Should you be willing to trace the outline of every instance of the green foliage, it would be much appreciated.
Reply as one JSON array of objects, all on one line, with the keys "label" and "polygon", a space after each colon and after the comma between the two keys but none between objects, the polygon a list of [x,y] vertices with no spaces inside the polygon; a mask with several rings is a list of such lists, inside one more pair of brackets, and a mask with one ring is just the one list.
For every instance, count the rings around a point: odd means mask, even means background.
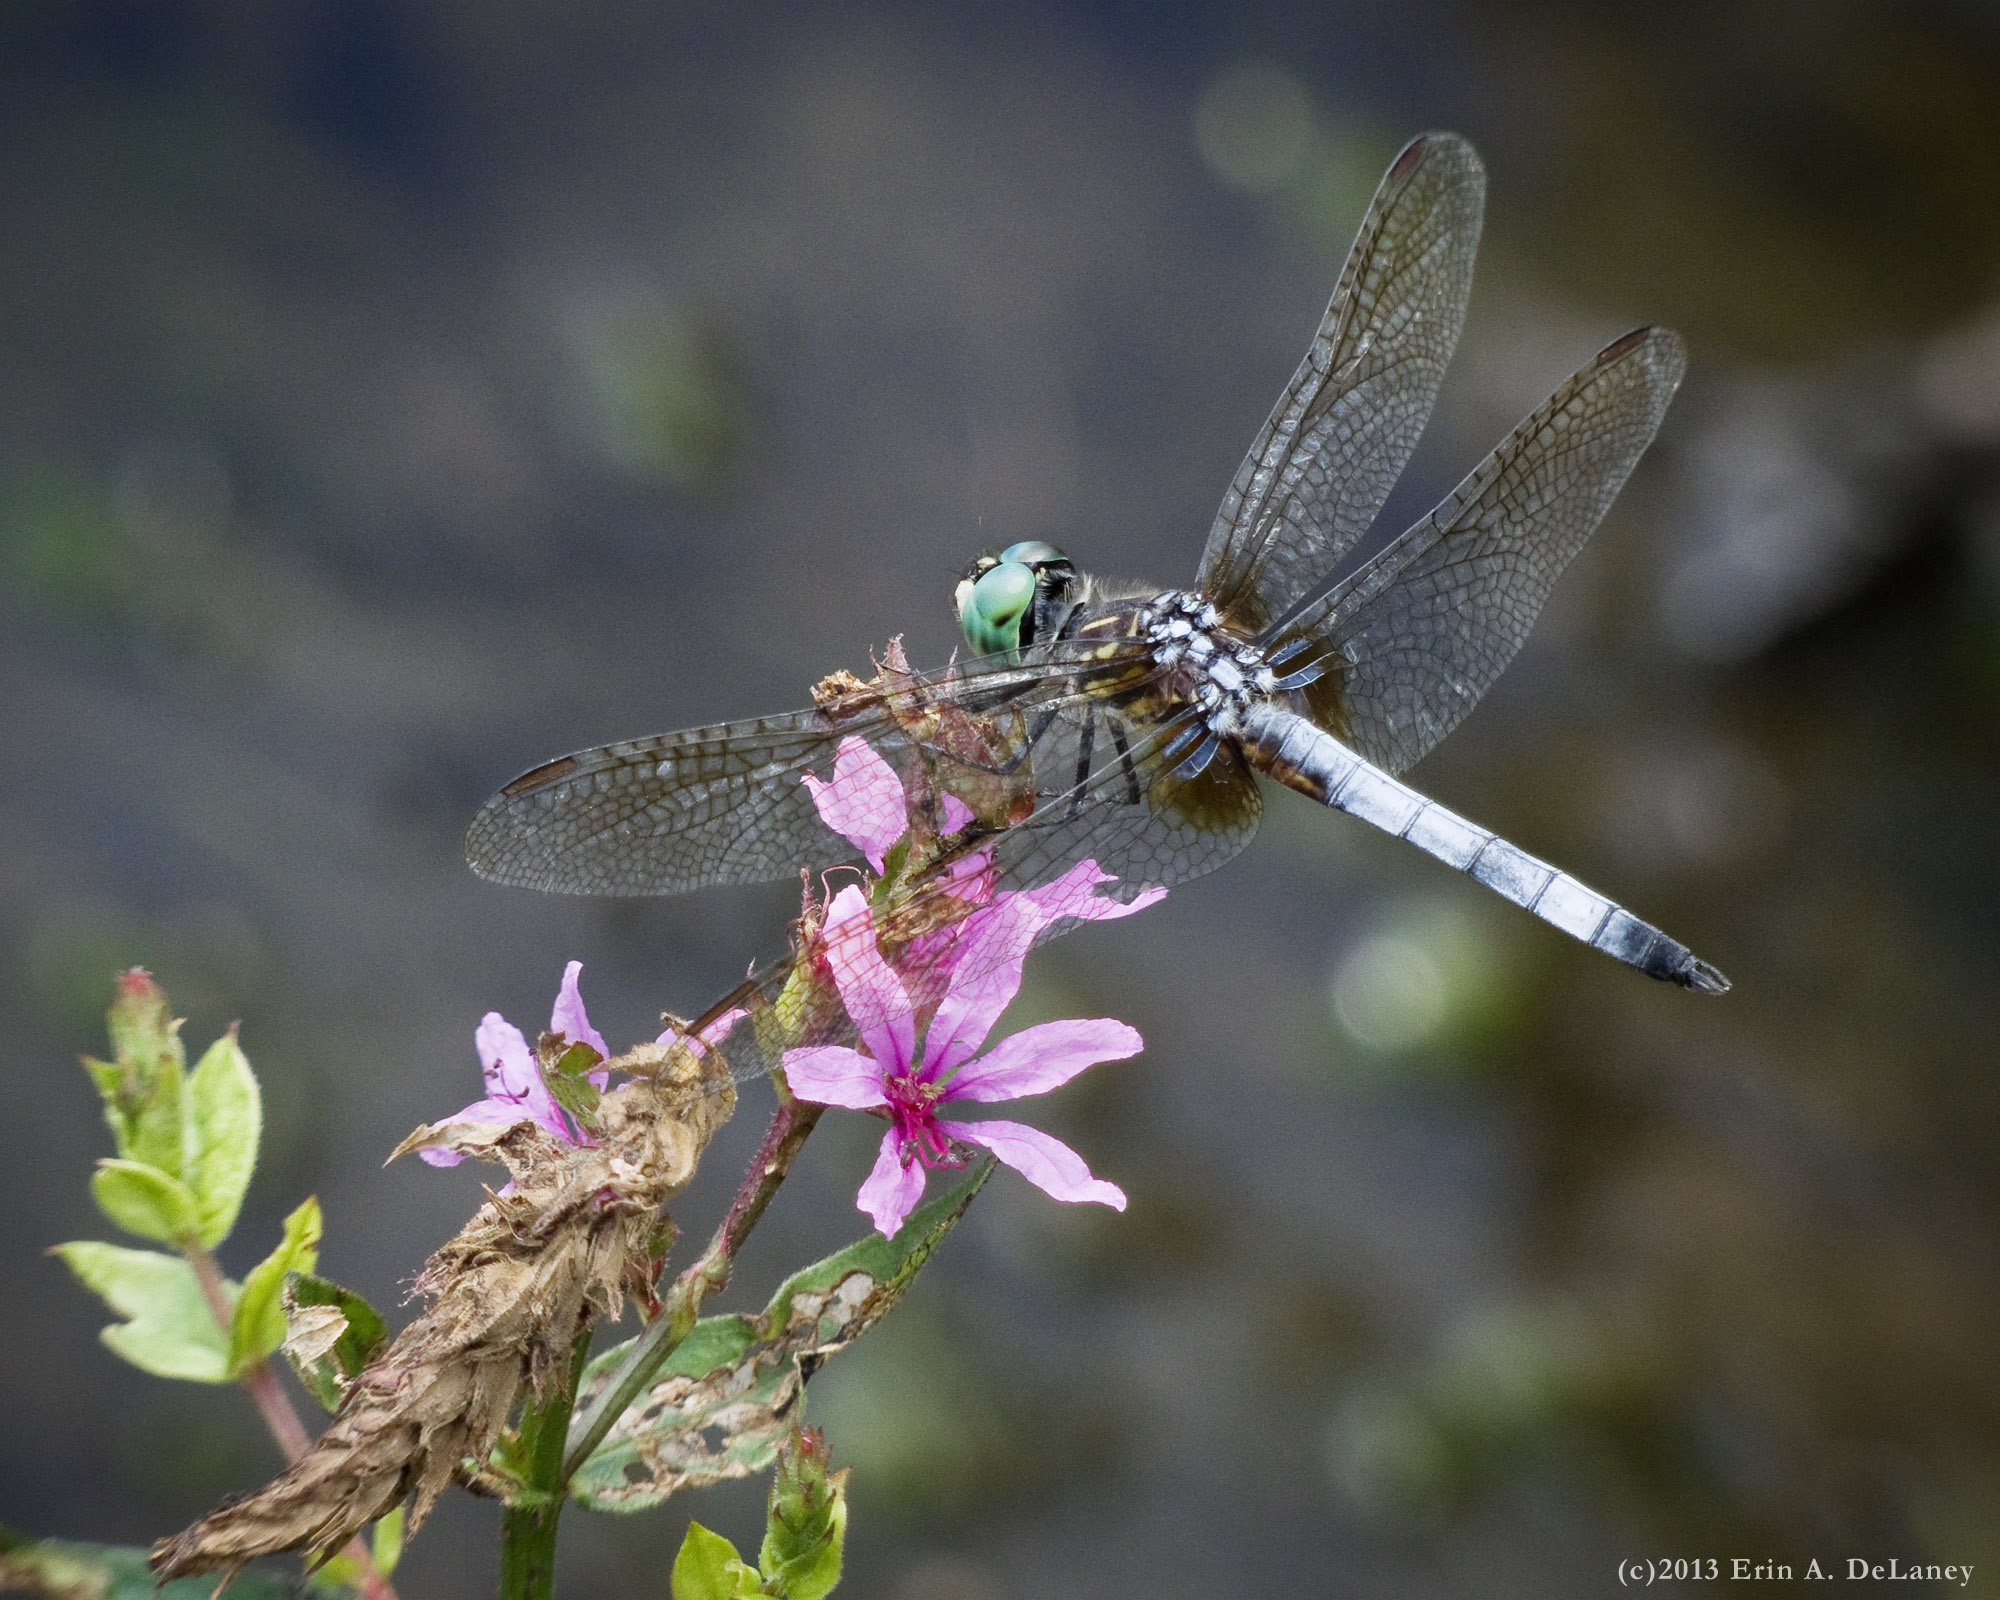
[{"label": "green foliage", "polygon": [[103,1342],[123,1359],[158,1376],[217,1384],[240,1376],[281,1342],[285,1331],[278,1298],[286,1272],[314,1266],[321,1224],[317,1204],[310,1199],[287,1219],[284,1241],[253,1273],[247,1291],[218,1278],[232,1325],[225,1333],[191,1261],[228,1237],[254,1169],[262,1129],[259,1087],[232,1028],[212,1044],[191,1073],[166,994],[142,968],[122,974],[106,1017],[114,1060],[83,1059],[98,1092],[119,1154],[101,1161],[90,1183],[93,1198],[105,1216],[125,1231],[179,1248],[180,1257],[83,1240],[56,1247],[77,1278],[126,1320],[103,1329]]},{"label": "green foliage", "polygon": [[731,1541],[692,1521],[672,1569],[672,1600],[821,1600],[837,1586],[840,1577],[847,1517],[844,1472],[828,1475],[825,1442],[816,1432],[795,1427],[781,1449],[769,1499],[767,1527],[756,1568],[745,1562]]},{"label": "green foliage", "polygon": [[92,1184],[93,1197],[108,1219],[138,1236],[176,1245],[212,1248],[228,1236],[236,1220],[255,1165],[261,1133],[261,1101],[257,1082],[231,1028],[206,1051],[191,1074],[186,1069],[179,1021],[171,1017],[166,995],[141,968],[122,975],[107,1018],[115,1061],[109,1063],[85,1057],[84,1064],[99,1091],[118,1154],[102,1162]]},{"label": "green foliage", "polygon": [[83,1062],[104,1100],[106,1117],[120,1158],[148,1163],[178,1178],[183,1166],[183,1123],[181,1097],[185,1075],[185,1057],[177,1020],[171,1018],[165,995],[142,969],[135,968],[121,977],[106,1019],[115,1059],[111,1064],[86,1057]]},{"label": "green foliage", "polygon": [[285,1352],[302,1382],[329,1414],[337,1408],[348,1385],[366,1365],[387,1337],[386,1323],[365,1298],[337,1284],[303,1271],[286,1274],[282,1299],[286,1327]]},{"label": "green foliage", "polygon": [[171,1246],[198,1236],[201,1228],[199,1204],[187,1186],[171,1175],[146,1162],[107,1158],[100,1160],[90,1183],[91,1195],[102,1213],[124,1231]]},{"label": "green foliage", "polygon": [[280,1243],[246,1278],[232,1318],[229,1339],[229,1375],[239,1378],[282,1345],[286,1336],[286,1318],[281,1300],[288,1273],[308,1273],[316,1266],[318,1245],[322,1234],[322,1218],[317,1199],[311,1196],[287,1217]]},{"label": "green foliage", "polygon": [[692,1521],[671,1570],[671,1600],[760,1600],[768,1593],[758,1572],[743,1561],[731,1541]]},{"label": "green foliage", "polygon": [[[770,1466],[803,1405],[804,1376],[873,1326],[896,1303],[929,1256],[956,1223],[992,1170],[990,1161],[940,1196],[915,1210],[893,1240],[875,1233],[788,1278],[759,1316],[727,1315],[701,1319],[668,1358],[648,1390],[624,1413],[570,1482],[570,1495],[594,1510],[630,1512],[656,1505],[677,1490],[760,1472]],[[604,1389],[631,1347],[628,1341],[591,1361],[579,1387],[579,1406]]]},{"label": "green foliage", "polygon": [[[102,1329],[102,1341],[121,1358],[156,1376],[219,1384],[232,1378],[229,1342],[187,1261],[158,1252],[131,1249],[96,1241],[76,1241],[54,1249],[84,1285],[101,1296],[115,1313],[128,1320]],[[233,1310],[239,1291],[225,1280],[222,1288]]]},{"label": "green foliage", "polygon": [[567,1043],[560,1034],[543,1032],[538,1043],[538,1060],[543,1080],[552,1097],[562,1109],[585,1127],[594,1127],[599,1091],[588,1079],[588,1074],[598,1069],[604,1059],[592,1046],[581,1042]]},{"label": "green foliage", "polygon": [[376,1571],[385,1578],[391,1576],[399,1563],[404,1544],[405,1528],[405,1513],[403,1505],[398,1504],[377,1521],[371,1532],[371,1555]]},{"label": "green foliage", "polygon": [[819,1600],[837,1586],[841,1575],[847,1515],[846,1497],[842,1493],[832,1502],[831,1517],[823,1537],[815,1544],[792,1557],[779,1561],[772,1561],[768,1533],[761,1563],[767,1593],[789,1600]]},{"label": "green foliage", "polygon": [[189,1077],[184,1098],[186,1165],[182,1175],[200,1207],[200,1244],[210,1249],[227,1237],[235,1224],[256,1163],[261,1134],[261,1098],[258,1083],[239,1046],[234,1025],[209,1047]]},{"label": "green foliage", "polygon": [[790,1600],[819,1600],[837,1585],[841,1571],[847,1517],[846,1472],[828,1474],[828,1451],[820,1432],[796,1427],[779,1454],[769,1498],[766,1533],[759,1554],[759,1567],[770,1592]]}]

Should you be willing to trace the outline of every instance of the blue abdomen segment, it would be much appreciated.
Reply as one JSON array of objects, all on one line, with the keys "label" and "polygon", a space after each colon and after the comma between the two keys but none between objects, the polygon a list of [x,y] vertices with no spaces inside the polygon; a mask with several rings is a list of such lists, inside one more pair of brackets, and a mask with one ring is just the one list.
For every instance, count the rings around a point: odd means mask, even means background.
[{"label": "blue abdomen segment", "polygon": [[1313,723],[1271,702],[1249,706],[1242,717],[1242,746],[1252,764],[1283,783],[1407,841],[1581,941],[1653,977],[1704,993],[1722,993],[1730,987],[1726,977],[1683,945],[1568,874],[1438,804],[1367,761]]}]

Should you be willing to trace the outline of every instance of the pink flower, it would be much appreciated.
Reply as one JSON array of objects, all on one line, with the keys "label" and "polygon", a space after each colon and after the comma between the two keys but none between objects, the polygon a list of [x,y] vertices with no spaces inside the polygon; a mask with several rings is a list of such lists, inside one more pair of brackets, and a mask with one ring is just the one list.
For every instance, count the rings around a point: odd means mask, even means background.
[{"label": "pink flower", "polygon": [[[910,829],[904,787],[890,764],[863,739],[849,735],[837,749],[832,780],[825,782],[812,773],[801,774],[823,821],[861,850],[878,876],[884,869],[888,850]],[[954,795],[942,795],[942,823],[945,834],[956,833],[972,820],[972,811]]]},{"label": "pink flower", "polygon": [[[437,1126],[441,1131],[459,1124],[505,1128],[525,1120],[534,1122],[559,1141],[572,1144],[588,1142],[588,1136],[555,1101],[542,1077],[536,1055],[521,1031],[496,1012],[486,1013],[474,1036],[487,1094]],[[549,1031],[563,1034],[570,1042],[587,1044],[604,1060],[611,1054],[601,1034],[590,1024],[577,986],[582,962],[569,961],[550,1018]],[[463,1152],[438,1146],[419,1149],[419,1157],[433,1166],[454,1166],[465,1158]],[[593,1073],[590,1081],[601,1089],[609,1074]]]},{"label": "pink flower", "polygon": [[[877,948],[873,919],[862,890],[850,885],[833,898],[824,932],[825,950],[835,983],[863,1049],[828,1044],[785,1051],[784,1070],[794,1094],[816,1103],[887,1112],[891,1125],[856,1202],[885,1236],[893,1235],[920,1199],[929,1167],[958,1165],[953,1140],[981,1145],[1058,1200],[1100,1202],[1123,1210],[1126,1196],[1115,1185],[1093,1178],[1082,1158],[1055,1138],[1019,1123],[992,1120],[970,1123],[944,1120],[936,1113],[951,1101],[993,1102],[1046,1092],[1098,1062],[1129,1057],[1143,1046],[1137,1031],[1110,1018],[1043,1023],[1007,1037],[983,1056],[974,1055],[1019,987],[1026,952],[1047,923],[1074,910],[1054,909],[1025,894],[1010,895],[968,918],[952,952],[951,973],[934,1008],[921,1005]],[[1069,894],[1086,900],[1099,876]],[[920,1049],[918,1039],[922,1011],[929,1011]]]},{"label": "pink flower", "polygon": [[[838,747],[832,781],[823,781],[811,773],[801,775],[824,822],[862,850],[876,874],[882,872],[888,852],[908,829],[905,788],[890,764],[860,737],[850,735]],[[1103,920],[1129,915],[1156,903],[1167,892],[1161,887],[1148,887],[1126,903],[1095,894],[1096,887],[1118,881],[1098,869],[1094,860],[1082,861],[1058,879],[1036,890],[993,893],[992,852],[981,850],[947,864],[935,886],[972,908],[1022,897],[1042,913],[1039,930],[1060,919]],[[915,940],[905,958],[906,969],[934,966],[960,938],[966,925],[961,922],[936,930]],[[941,797],[945,833],[956,833],[972,820],[972,810],[948,792]]]}]

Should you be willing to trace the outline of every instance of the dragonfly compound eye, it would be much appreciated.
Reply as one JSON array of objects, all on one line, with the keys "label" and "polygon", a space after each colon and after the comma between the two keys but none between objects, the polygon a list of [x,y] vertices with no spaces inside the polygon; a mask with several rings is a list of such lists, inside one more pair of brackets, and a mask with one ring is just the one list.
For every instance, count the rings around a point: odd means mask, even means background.
[{"label": "dragonfly compound eye", "polygon": [[971,582],[961,597],[960,624],[970,647],[981,655],[1019,650],[1023,642],[1023,620],[1029,613],[1037,592],[1037,573],[1027,564],[1009,560],[993,566]]},{"label": "dragonfly compound eye", "polygon": [[1002,563],[1016,563],[1037,568],[1047,565],[1058,565],[1066,567],[1070,564],[1066,555],[1058,548],[1044,541],[1032,540],[1018,542],[1001,551],[998,560]]}]

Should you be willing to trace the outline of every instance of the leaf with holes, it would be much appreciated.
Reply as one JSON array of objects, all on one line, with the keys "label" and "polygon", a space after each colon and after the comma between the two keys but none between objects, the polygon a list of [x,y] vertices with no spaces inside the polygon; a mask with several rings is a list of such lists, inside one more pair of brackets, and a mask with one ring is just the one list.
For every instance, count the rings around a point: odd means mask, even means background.
[{"label": "leaf with holes", "polygon": [[[571,1495],[592,1510],[631,1512],[657,1505],[678,1490],[765,1471],[795,1419],[808,1375],[886,1314],[957,1221],[993,1169],[988,1161],[959,1184],[915,1211],[892,1239],[872,1234],[786,1280],[761,1315],[704,1317],[674,1351],[653,1383],[622,1416],[572,1480]],[[594,1359],[586,1370],[578,1398],[579,1411],[607,1386],[630,1345],[617,1346]]]}]

